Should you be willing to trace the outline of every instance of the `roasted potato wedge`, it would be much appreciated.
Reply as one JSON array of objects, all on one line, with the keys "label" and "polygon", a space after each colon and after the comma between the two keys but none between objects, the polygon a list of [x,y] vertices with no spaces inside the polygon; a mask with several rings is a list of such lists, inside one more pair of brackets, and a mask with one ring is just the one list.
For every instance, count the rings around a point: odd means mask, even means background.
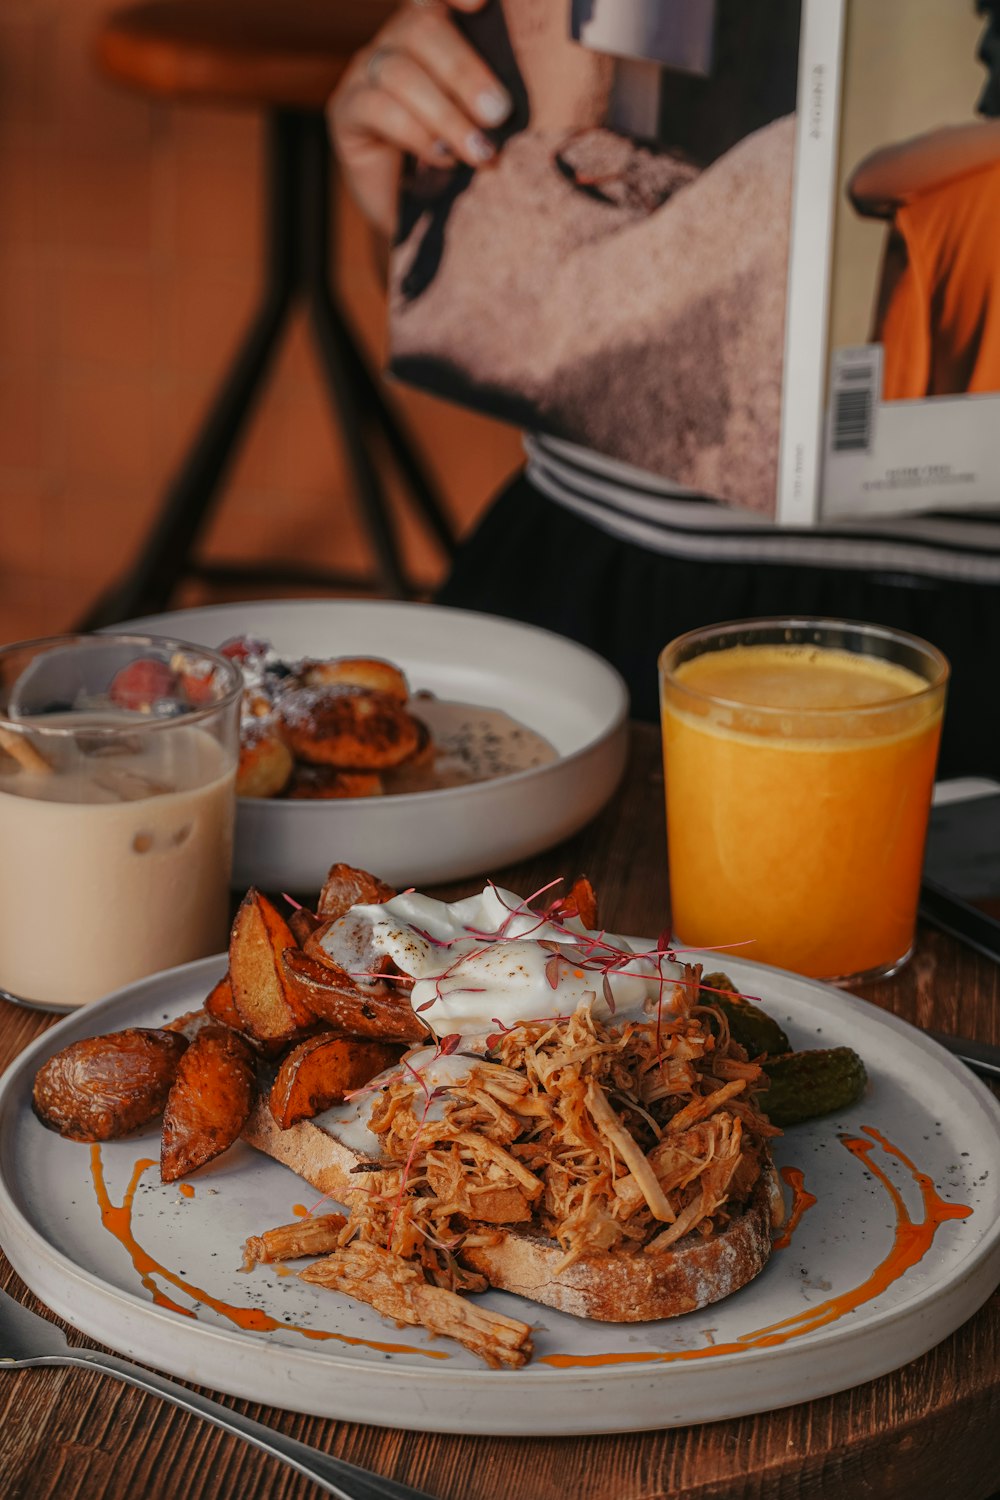
[{"label": "roasted potato wedge", "polygon": [[[210,992],[204,1003],[204,1013],[209,1023],[223,1025],[236,1032],[246,1040],[256,1053],[265,1058],[273,1058],[279,1055],[286,1049],[288,1042],[284,1039],[263,1041],[249,1032],[243,1018],[237,1009],[233,998],[231,976],[227,973]],[[188,1030],[189,1040],[192,1034]]]},{"label": "roasted potato wedge", "polygon": [[321,919],[316,915],[303,906],[293,910],[288,918],[288,924],[297,944],[302,947],[311,934],[321,925]]},{"label": "roasted potato wedge", "polygon": [[230,975],[234,1007],[240,1019],[240,1029],[261,1042],[295,1041],[315,1023],[315,1017],[285,985],[281,961],[283,950],[296,945],[291,929],[271,902],[252,888],[242,901],[233,926],[229,947]]},{"label": "roasted potato wedge", "polygon": [[568,892],[551,903],[547,913],[555,919],[577,917],[587,929],[595,931],[598,927],[598,914],[597,899],[592,885],[587,877],[581,876],[574,881]]},{"label": "roasted potato wedge", "polygon": [[243,1024],[242,1019],[235,1005],[230,974],[228,972],[211,990],[204,1003],[204,1009],[217,1021],[234,1030],[241,1031]]},{"label": "roasted potato wedge", "polygon": [[237,1140],[250,1113],[255,1096],[255,1071],[251,1051],[241,1038],[225,1027],[213,1026],[201,1031],[184,1054],[166,1102],[161,1139],[161,1181],[174,1182],[219,1155]]},{"label": "roasted potato wedge", "polygon": [[352,906],[360,904],[382,904],[397,894],[394,889],[366,871],[341,863],[332,866],[329,870],[318,901],[317,914],[319,918],[334,919],[343,916]]},{"label": "roasted potato wedge", "polygon": [[407,998],[394,993],[381,984],[363,990],[346,973],[330,963],[321,963],[299,949],[285,949],[282,958],[283,975],[286,985],[314,1015],[328,1023],[341,1036],[413,1043],[426,1039],[429,1029],[413,1011]]},{"label": "roasted potato wedge", "polygon": [[367,996],[381,988],[383,976],[399,981],[399,971],[388,956],[378,951],[374,943],[371,928],[352,923],[349,917],[328,919],[320,924],[305,940],[301,949],[311,960],[330,970],[339,986],[356,986]]},{"label": "roasted potato wedge", "polygon": [[213,1019],[203,1004],[201,1008],[185,1013],[168,1021],[164,1022],[163,1029],[170,1032],[178,1032],[185,1036],[190,1043],[201,1028],[207,1024],[213,1024]]},{"label": "roasted potato wedge", "polygon": [[305,936],[300,946],[303,952],[319,965],[333,968],[339,972],[343,972],[341,967],[323,945],[323,940],[338,918],[323,920]]},{"label": "roasted potato wedge", "polygon": [[281,1129],[286,1129],[300,1120],[310,1118],[333,1105],[342,1102],[346,1094],[362,1086],[397,1060],[404,1050],[402,1046],[320,1034],[301,1043],[288,1054],[280,1067],[268,1097],[270,1111]]},{"label": "roasted potato wedge", "polygon": [[150,1122],[162,1112],[189,1040],[179,1032],[155,1029],[131,1028],[119,1032],[82,1039],[68,1046],[48,1060],[36,1075],[33,1092],[33,1107],[40,1121],[69,1139],[94,1142],[120,1138]]}]

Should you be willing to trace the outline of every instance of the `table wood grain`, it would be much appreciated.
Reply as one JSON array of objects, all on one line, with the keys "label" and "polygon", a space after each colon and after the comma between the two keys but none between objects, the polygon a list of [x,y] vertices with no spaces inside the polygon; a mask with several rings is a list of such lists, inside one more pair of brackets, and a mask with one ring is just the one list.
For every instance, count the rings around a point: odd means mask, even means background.
[{"label": "table wood grain", "polygon": [[[561,1439],[515,1439],[413,1434],[393,1430],[391,1401],[371,1416],[380,1425],[362,1426],[311,1418],[217,1395],[218,1399],[308,1443],[421,1488],[442,1500],[725,1500],[744,1496],[751,1500],[984,1500],[1000,1489],[1000,1296],[994,1295],[977,1315],[930,1353],[888,1376],[833,1397],[746,1419],[649,1433]],[[245,1500],[317,1500],[322,1491],[284,1467],[193,1417],[92,1372],[46,1370],[0,1373],[0,1494],[10,1500],[160,1500],[238,1495]],[[528,893],[560,874],[589,873],[599,891],[603,921],[616,930],[654,935],[667,927],[667,892],[658,737],[653,729],[635,728],[629,769],[619,794],[596,823],[559,848],[502,873],[505,884]],[[917,1024],[1000,1043],[1000,968],[942,935],[924,928],[913,960],[900,975],[863,991],[871,1000]],[[5,1065],[51,1021],[0,1003],[0,1064]],[[38,1311],[40,1306],[1,1256],[0,1284]],[[474,881],[441,890],[451,897],[471,891]],[[71,1330],[71,1342],[89,1343]]]}]

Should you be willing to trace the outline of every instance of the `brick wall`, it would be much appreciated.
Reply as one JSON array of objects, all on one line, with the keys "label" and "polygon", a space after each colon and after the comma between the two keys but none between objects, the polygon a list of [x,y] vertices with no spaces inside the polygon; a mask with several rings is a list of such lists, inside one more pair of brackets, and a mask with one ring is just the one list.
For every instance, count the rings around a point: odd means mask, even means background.
[{"label": "brick wall", "polygon": [[[90,45],[103,5],[95,0],[0,0],[0,640],[59,631],[127,564],[252,309],[259,272],[262,128],[251,114],[150,104],[101,80],[90,63]],[[366,558],[317,366],[305,330],[297,324],[279,360],[212,526],[206,551],[229,558],[307,559],[313,564],[362,565]],[[519,441],[511,430],[407,392],[401,401],[458,522],[465,528],[519,459]],[[339,206],[338,275],[348,306],[376,356],[382,335],[383,305],[364,227],[348,203]],[[412,564],[429,584],[441,569],[436,554],[402,518]]]}]

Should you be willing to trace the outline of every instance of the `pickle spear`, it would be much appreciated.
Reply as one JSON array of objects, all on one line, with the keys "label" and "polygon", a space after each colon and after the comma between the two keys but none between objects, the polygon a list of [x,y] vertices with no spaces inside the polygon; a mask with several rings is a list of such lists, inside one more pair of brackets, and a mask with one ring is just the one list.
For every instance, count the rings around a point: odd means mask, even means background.
[{"label": "pickle spear", "polygon": [[779,1024],[763,1010],[738,992],[730,978],[721,971],[702,976],[700,983],[702,1004],[715,1006],[726,1016],[733,1039],[745,1048],[749,1058],[753,1059],[765,1053],[772,1057],[788,1053],[790,1048],[789,1039]]},{"label": "pickle spear", "polygon": [[830,1049],[793,1052],[769,1058],[763,1066],[769,1086],[759,1094],[760,1107],[774,1125],[785,1128],[854,1104],[864,1092],[868,1077],[862,1059],[848,1046]]}]

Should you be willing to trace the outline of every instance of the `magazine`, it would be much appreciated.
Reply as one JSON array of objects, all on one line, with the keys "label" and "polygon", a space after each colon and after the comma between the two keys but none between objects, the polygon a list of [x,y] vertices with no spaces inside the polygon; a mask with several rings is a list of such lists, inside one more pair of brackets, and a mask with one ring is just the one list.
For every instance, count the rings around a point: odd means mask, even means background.
[{"label": "magazine", "polygon": [[499,157],[487,168],[411,166],[405,176],[390,282],[390,368],[397,377],[452,399],[660,475],[678,486],[766,517],[803,524],[814,519],[824,443],[830,255],[838,183],[837,137],[844,3],[836,0],[489,0],[483,11],[454,18],[512,93],[514,112],[495,137]]},{"label": "magazine", "polygon": [[997,506],[1000,451],[1000,314],[994,287],[1000,256],[1000,8],[997,0],[852,0],[847,14],[831,300],[826,447],[819,512],[824,518]]}]

